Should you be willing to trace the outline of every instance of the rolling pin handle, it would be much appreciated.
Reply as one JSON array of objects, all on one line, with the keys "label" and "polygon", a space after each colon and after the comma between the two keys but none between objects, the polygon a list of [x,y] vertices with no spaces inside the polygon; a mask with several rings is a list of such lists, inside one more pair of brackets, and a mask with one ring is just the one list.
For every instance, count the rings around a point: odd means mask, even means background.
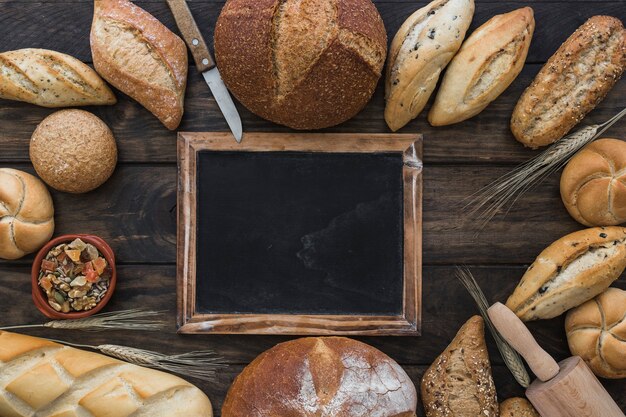
[{"label": "rolling pin handle", "polygon": [[507,342],[525,359],[532,371],[538,379],[545,382],[555,377],[559,372],[559,365],[547,352],[540,347],[524,323],[507,307],[501,303],[496,303],[488,309],[489,317],[498,331]]}]

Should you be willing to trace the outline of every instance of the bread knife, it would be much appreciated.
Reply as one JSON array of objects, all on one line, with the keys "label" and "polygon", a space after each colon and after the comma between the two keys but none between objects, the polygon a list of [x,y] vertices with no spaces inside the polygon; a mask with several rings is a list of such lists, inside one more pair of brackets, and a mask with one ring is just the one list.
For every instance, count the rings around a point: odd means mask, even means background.
[{"label": "bread knife", "polygon": [[210,53],[205,41],[201,34],[190,10],[185,0],[166,0],[172,12],[178,27],[181,32],[186,43],[190,49],[198,70],[202,74],[212,93],[234,136],[237,142],[240,143],[242,139],[242,126],[241,119],[228,90],[224,83],[214,60]]}]

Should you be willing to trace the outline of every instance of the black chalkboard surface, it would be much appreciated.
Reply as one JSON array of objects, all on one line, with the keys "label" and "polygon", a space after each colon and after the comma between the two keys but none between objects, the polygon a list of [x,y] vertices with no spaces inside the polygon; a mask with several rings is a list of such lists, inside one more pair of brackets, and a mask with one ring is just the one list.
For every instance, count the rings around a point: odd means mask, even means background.
[{"label": "black chalkboard surface", "polygon": [[179,137],[178,248],[178,324],[180,333],[200,333],[418,335],[420,331],[421,302],[421,137],[416,135],[284,134],[247,134],[239,145],[226,133],[180,133]]}]

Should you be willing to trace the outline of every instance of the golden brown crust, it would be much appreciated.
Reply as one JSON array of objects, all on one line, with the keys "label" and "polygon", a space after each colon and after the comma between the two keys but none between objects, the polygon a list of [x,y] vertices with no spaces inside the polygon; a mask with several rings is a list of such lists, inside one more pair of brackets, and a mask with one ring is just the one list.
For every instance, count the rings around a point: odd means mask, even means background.
[{"label": "golden brown crust", "polygon": [[68,55],[49,50],[28,48],[12,51],[8,51],[0,54],[0,71],[3,75],[0,79],[0,98],[22,101],[46,107],[63,107],[93,105],[111,105],[116,103],[116,99],[111,90],[95,71],[80,61]]},{"label": "golden brown crust", "polygon": [[524,321],[553,318],[572,308],[577,306],[603,292],[614,281],[619,277],[626,267],[626,228],[618,227],[596,227],[572,233],[554,242],[541,253],[525,273],[512,295],[508,299],[507,306],[517,314]]},{"label": "golden brown crust", "polygon": [[358,417],[415,417],[417,397],[413,384],[401,367],[383,353],[365,344],[347,338],[325,337],[321,338],[303,338],[280,344],[258,356],[236,379],[229,390],[222,409],[222,417],[250,417],[283,416],[313,417],[323,415]]},{"label": "golden brown crust", "polygon": [[492,377],[490,363],[484,336],[484,322],[480,316],[473,316],[460,329],[452,342],[427,370],[421,382],[421,391],[423,404],[427,417],[473,417],[477,416],[498,417],[498,405],[495,387]]},{"label": "golden brown crust", "polygon": [[[291,0],[228,0],[215,27],[215,55],[222,77],[233,94],[252,112],[266,119],[297,129],[316,129],[338,124],[352,117],[364,107],[371,97],[381,73],[386,53],[386,34],[382,20],[375,7],[369,0],[310,0],[297,3]],[[323,22],[326,26],[315,29],[315,35],[321,42],[310,42],[312,28],[306,25],[303,14],[313,22]],[[309,17],[317,12],[316,18]]]},{"label": "golden brown crust", "polygon": [[529,401],[524,398],[514,397],[516,398],[510,398],[504,401],[500,405],[500,417],[540,417],[539,413],[535,409]]},{"label": "golden brown crust", "polygon": [[573,355],[580,356],[589,366],[595,374],[601,377],[615,379],[626,378],[626,291],[615,288],[610,288],[593,299],[570,311],[567,315],[565,325],[569,347]]},{"label": "golden brown crust", "polygon": [[113,173],[117,160],[117,149],[115,139],[112,133],[106,124],[96,116],[86,111],[71,109],[56,112],[44,119],[38,126],[32,136],[30,144],[30,158],[39,176],[50,186],[61,191],[73,193],[84,193],[92,190],[103,184]]},{"label": "golden brown crust", "polygon": [[478,114],[502,93],[506,90],[523,68],[530,45],[535,26],[533,11],[529,6],[504,14],[495,16],[474,31],[464,43],[449,65],[427,119],[432,126],[441,126],[461,122]]},{"label": "golden brown crust", "polygon": [[45,185],[37,178],[23,171],[5,168],[0,168],[0,258],[9,259],[18,259],[41,248],[52,236],[54,229],[54,211],[52,199]]},{"label": "golden brown crust", "polygon": [[128,0],[95,0],[95,10],[90,39],[94,65],[99,74],[117,88],[132,97],[154,114],[170,130],[176,129],[180,123],[184,110],[184,98],[187,76],[187,50],[183,41],[151,15]]},{"label": "golden brown crust", "polygon": [[85,409],[94,417],[129,415],[136,411],[141,415],[149,415],[153,417],[213,417],[210,401],[200,390],[182,379],[162,372],[133,365],[98,354],[67,347],[38,338],[0,331],[0,415],[14,417],[38,415],[63,416],[76,416],[85,414]]},{"label": "golden brown crust", "polygon": [[571,216],[579,222],[587,226],[607,226],[618,225],[626,222],[626,142],[616,139],[600,139],[585,147],[574,156],[565,168],[561,177],[560,188],[562,200]]},{"label": "golden brown crust", "polygon": [[516,139],[526,146],[533,148],[549,145],[562,137],[584,118],[605,96],[621,76],[626,66],[626,32],[620,20],[609,16],[594,16],[588,20],[573,33],[547,62],[520,98],[514,110],[511,121],[511,129]]}]

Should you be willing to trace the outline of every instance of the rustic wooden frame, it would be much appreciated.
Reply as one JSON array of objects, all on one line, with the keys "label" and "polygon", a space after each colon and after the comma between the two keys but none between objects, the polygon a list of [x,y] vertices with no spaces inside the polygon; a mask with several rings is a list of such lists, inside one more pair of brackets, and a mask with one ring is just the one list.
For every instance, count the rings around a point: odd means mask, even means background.
[{"label": "rustic wooden frame", "polygon": [[[395,335],[416,336],[421,334],[422,218],[422,136],[418,134],[308,134],[250,133],[245,135],[242,144],[237,144],[229,133],[178,133],[178,211],[177,254],[177,321],[179,333],[314,335]],[[404,267],[403,312],[397,316],[347,315],[231,314],[199,314],[195,312],[196,254],[196,154],[204,150],[241,151],[289,151],[343,153],[348,152],[366,153],[397,152],[403,154],[404,206]]]}]

